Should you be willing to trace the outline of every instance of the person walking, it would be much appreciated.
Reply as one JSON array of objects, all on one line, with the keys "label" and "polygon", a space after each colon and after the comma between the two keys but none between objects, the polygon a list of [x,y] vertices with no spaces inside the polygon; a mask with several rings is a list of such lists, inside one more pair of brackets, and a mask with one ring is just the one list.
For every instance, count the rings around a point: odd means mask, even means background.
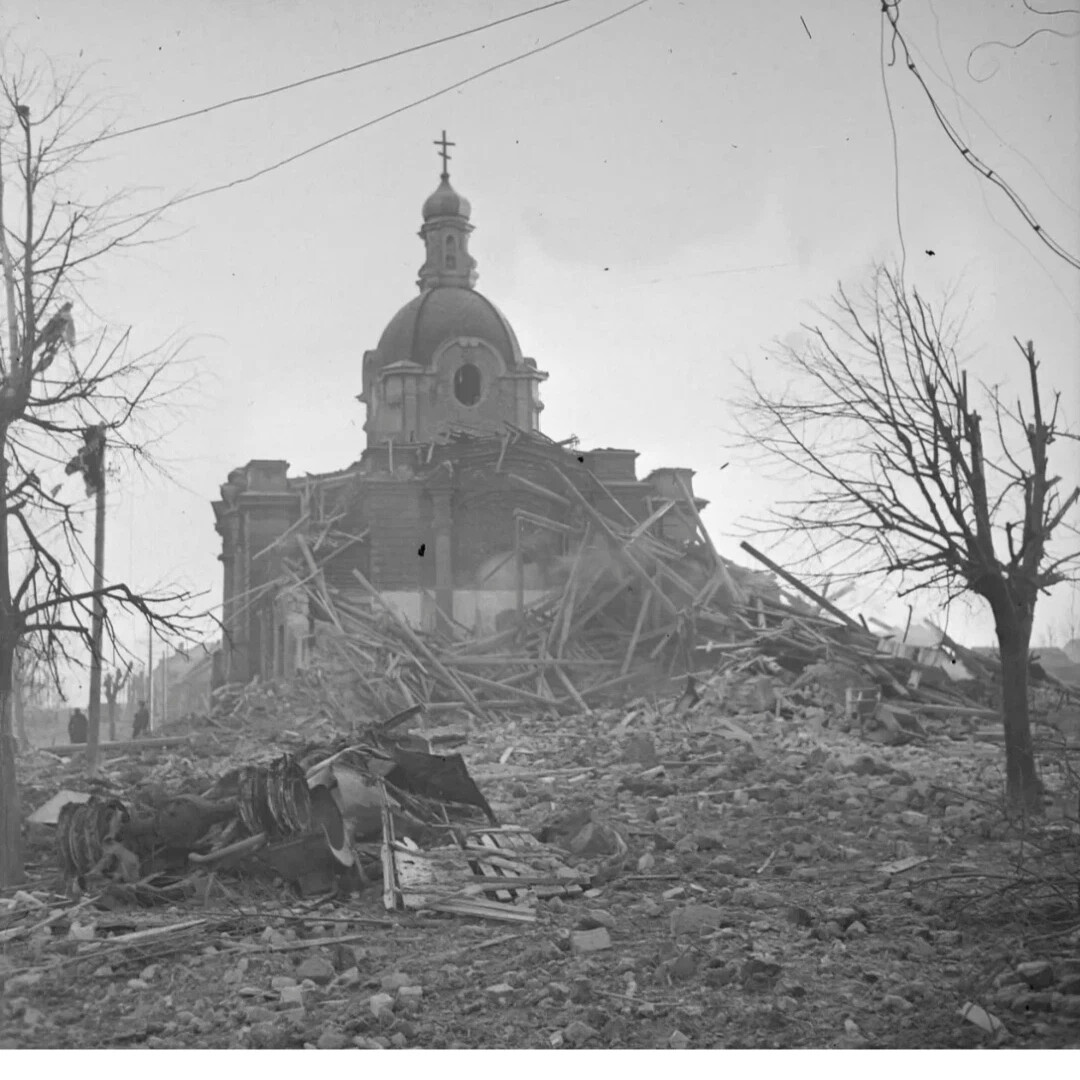
[{"label": "person walking", "polygon": [[71,744],[85,744],[88,739],[88,720],[85,714],[77,707],[72,713],[68,723],[69,737]]},{"label": "person walking", "polygon": [[136,739],[149,732],[150,715],[145,701],[140,701],[138,710],[136,712],[134,718],[132,738]]}]

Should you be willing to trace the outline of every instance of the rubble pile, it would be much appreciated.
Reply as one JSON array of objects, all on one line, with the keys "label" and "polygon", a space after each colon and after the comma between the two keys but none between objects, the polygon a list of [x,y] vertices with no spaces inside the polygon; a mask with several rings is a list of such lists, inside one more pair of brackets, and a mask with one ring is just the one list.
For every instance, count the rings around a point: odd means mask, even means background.
[{"label": "rubble pile", "polygon": [[[279,729],[284,724],[300,728],[323,725],[349,727],[355,714],[332,680],[318,671],[305,671],[288,680],[261,681],[257,679],[247,684],[229,683],[212,691],[210,720],[216,729],[232,731],[258,728]],[[197,722],[197,718],[189,718],[188,723]]]},{"label": "rubble pile", "polygon": [[[1037,725],[1040,772],[1057,799],[1040,821],[1011,822],[1000,810],[1003,762],[994,664],[947,642],[978,680],[966,685],[884,652],[874,634],[746,544],[769,572],[748,570],[718,556],[699,519],[695,543],[676,548],[650,531],[676,501],[635,522],[612,497],[604,515],[564,483],[581,514],[563,586],[484,639],[443,618],[437,630],[412,629],[358,572],[349,591],[324,577],[318,559],[357,537],[299,538],[302,564],[284,563],[287,581],[319,615],[315,663],[292,679],[219,687],[209,717],[189,717],[158,739],[112,745],[92,778],[78,760],[39,750],[19,761],[34,884],[0,900],[0,1018],[16,1045],[63,1045],[83,1039],[154,1046],[878,1046],[1070,1044],[1079,1012],[1080,815],[1077,746],[1056,729]],[[1063,688],[1044,678],[1032,695],[1036,719],[1080,715]]]},{"label": "rubble pile", "polygon": [[[883,652],[880,638],[746,543],[741,546],[769,571],[750,570],[718,555],[691,500],[669,500],[644,520],[636,520],[595,477],[616,517],[601,513],[557,467],[549,466],[554,482],[576,507],[579,525],[571,540],[566,581],[539,600],[505,616],[508,624],[480,639],[439,612],[437,628],[420,631],[408,624],[355,569],[353,589],[331,584],[303,534],[295,537],[304,559],[285,559],[281,587],[302,595],[319,618],[313,672],[322,677],[321,704],[328,714],[343,718],[358,711],[384,717],[417,703],[434,713],[462,710],[482,719],[539,713],[552,717],[585,714],[681,676],[721,670],[734,676],[785,673],[802,680],[794,689],[811,688],[848,710],[872,700],[862,711],[894,728],[915,729],[907,713],[951,707],[986,708],[977,683],[961,689],[940,672]],[[693,514],[694,541],[676,547],[655,532],[665,514]],[[994,681],[993,662],[972,654],[950,640],[946,642],[976,676]]]},{"label": "rubble pile", "polygon": [[[148,817],[144,804],[115,790],[80,817],[66,849],[90,871],[72,897],[39,875],[22,893],[0,899],[0,1015],[9,1044],[290,1047],[877,1047],[1074,1045],[1080,1008],[1075,903],[1054,908],[1015,875],[1056,842],[1060,867],[1078,877],[1077,812],[1017,833],[995,812],[1002,756],[981,725],[954,732],[951,723],[928,718],[925,739],[883,748],[791,671],[726,672],[698,680],[696,696],[636,697],[618,708],[597,708],[589,721],[514,714],[467,746],[468,771],[441,768],[450,755],[427,754],[416,713],[359,741],[300,741],[263,731],[261,756],[180,798],[171,786],[158,803],[159,821],[196,822],[202,796],[223,813],[169,869],[141,859],[135,882],[118,861],[97,865],[120,844],[139,854],[116,798],[134,822]],[[353,868],[333,855],[335,808],[352,839]],[[142,760],[177,755],[160,747]],[[430,757],[431,772],[408,767]]]}]

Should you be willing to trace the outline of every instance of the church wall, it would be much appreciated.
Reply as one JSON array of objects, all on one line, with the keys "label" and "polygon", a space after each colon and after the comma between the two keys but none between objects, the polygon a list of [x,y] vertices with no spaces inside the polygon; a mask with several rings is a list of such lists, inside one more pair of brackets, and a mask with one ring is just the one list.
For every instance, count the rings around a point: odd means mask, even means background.
[{"label": "church wall", "polygon": [[[501,612],[517,610],[517,589],[481,590],[459,590],[454,591],[452,597],[452,618],[477,634],[487,634],[496,631],[496,618]],[[414,628],[430,629],[434,622],[433,597],[431,591],[419,590],[380,590],[381,598]],[[547,593],[541,589],[526,589],[523,602],[527,605],[540,601]],[[292,648],[299,650],[300,636],[286,636]],[[285,660],[293,666],[285,673],[290,676],[295,670],[295,661]]]},{"label": "church wall", "polygon": [[[453,618],[462,625],[479,634],[493,633],[496,629],[496,618],[499,613],[517,609],[517,589],[509,591],[505,590],[455,590],[453,597]],[[546,595],[545,590],[524,590],[523,598],[526,606],[540,600]]]},{"label": "church wall", "polygon": [[401,590],[381,590],[381,596],[388,604],[414,628],[420,628],[422,624],[422,593],[419,589],[415,591]]},{"label": "church wall", "polygon": [[[486,430],[499,430],[505,418],[516,417],[514,381],[503,378],[507,370],[507,358],[503,357],[488,343],[477,338],[462,338],[450,342],[439,351],[433,361],[436,377],[428,382],[428,391],[424,396],[424,415],[420,424],[426,430],[435,430],[441,423],[462,427],[480,427]],[[481,374],[481,396],[475,404],[463,404],[455,395],[455,375],[464,364],[474,365]]]},{"label": "church wall", "polygon": [[[365,495],[365,514],[370,524],[370,567],[372,583],[382,591],[416,590],[423,584],[426,571],[425,559],[432,543],[427,524],[423,519],[421,502],[422,492],[419,483],[407,481],[379,481],[371,484]],[[420,554],[420,544],[425,544],[424,555]]]}]

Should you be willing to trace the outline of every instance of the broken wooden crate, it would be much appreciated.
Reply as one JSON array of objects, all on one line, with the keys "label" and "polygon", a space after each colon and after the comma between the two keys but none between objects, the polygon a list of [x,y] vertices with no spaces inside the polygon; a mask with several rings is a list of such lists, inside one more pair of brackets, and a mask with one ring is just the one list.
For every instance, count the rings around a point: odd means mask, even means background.
[{"label": "broken wooden crate", "polygon": [[384,903],[387,909],[427,910],[513,922],[532,922],[536,920],[535,903],[538,898],[580,895],[588,885],[588,877],[565,865],[554,850],[542,844],[523,827],[507,826],[460,831],[447,827],[447,844],[423,849],[410,838],[396,835],[393,816],[387,808],[383,817],[383,839]]}]

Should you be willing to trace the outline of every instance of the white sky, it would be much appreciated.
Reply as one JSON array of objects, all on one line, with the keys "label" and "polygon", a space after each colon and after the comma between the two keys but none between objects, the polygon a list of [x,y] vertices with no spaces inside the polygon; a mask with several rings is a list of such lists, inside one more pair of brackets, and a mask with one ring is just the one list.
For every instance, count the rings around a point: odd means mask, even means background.
[{"label": "white sky", "polygon": [[[157,244],[101,265],[87,296],[104,319],[133,327],[139,345],[187,334],[202,375],[199,394],[160,449],[174,482],[135,479],[111,496],[108,572],[141,587],[164,578],[221,595],[211,503],[228,470],[255,457],[286,458],[294,473],[341,468],[363,449],[360,362],[394,312],[415,294],[421,203],[438,182],[434,141],[443,127],[455,143],[452,182],[472,203],[480,287],[509,317],[526,352],[548,371],[542,427],[550,436],[639,449],[639,476],[665,463],[692,466],[718,546],[737,557],[738,520],[782,493],[728,450],[735,362],[762,365],[768,343],[795,331],[841,280],[858,285],[872,261],[898,257],[893,148],[882,85],[880,3],[872,0],[734,5],[713,0],[652,1],[573,40],[367,129],[253,182],[173,208]],[[87,69],[82,90],[103,103],[98,117],[126,128],[356,62],[527,9],[536,0],[95,0],[5,0],[0,29],[8,50],[44,53],[62,70]],[[935,121],[915,79],[900,65],[885,70],[897,128],[900,212],[909,279],[934,298],[949,284],[973,300],[966,343],[973,375],[1021,388],[1025,370],[1011,337],[1035,338],[1046,382],[1059,388],[1073,423],[1080,421],[1080,276],[1044,249],[1001,195],[965,166]],[[75,181],[87,198],[130,187],[132,210],[239,177],[622,7],[627,0],[579,0],[494,30],[253,103],[104,143]],[[1065,248],[1080,251],[1080,83],[1076,39],[1042,33],[1019,49],[975,47],[986,41],[1017,42],[1039,26],[1075,33],[1080,17],[1040,18],[1010,0],[902,0],[902,25],[941,106]],[[1080,617],[1080,603],[1064,589],[1041,605],[1036,635]],[[949,629],[976,645],[993,638],[988,615],[953,608]],[[1058,443],[1058,472],[1080,477],[1080,454]],[[864,596],[866,613],[907,613]]]}]

